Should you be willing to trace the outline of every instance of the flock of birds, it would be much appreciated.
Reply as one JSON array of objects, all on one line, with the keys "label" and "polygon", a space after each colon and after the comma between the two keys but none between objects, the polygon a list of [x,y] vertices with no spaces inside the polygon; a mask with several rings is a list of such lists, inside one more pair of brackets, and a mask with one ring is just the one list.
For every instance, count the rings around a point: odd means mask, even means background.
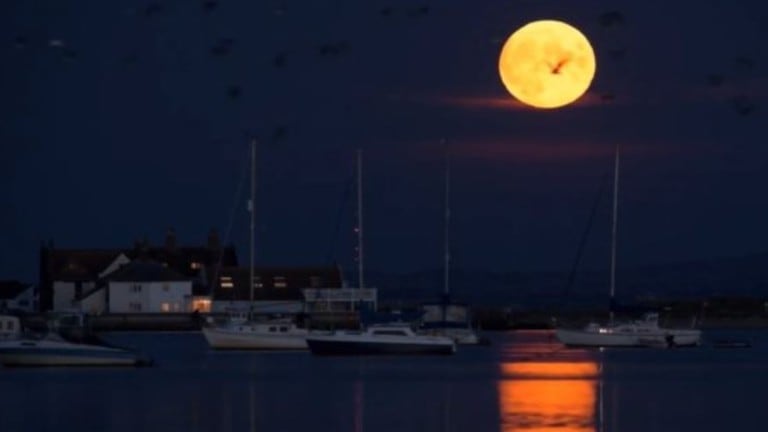
[{"label": "flock of birds", "polygon": [[[725,73],[712,73],[706,76],[703,83],[714,89],[730,91],[729,84],[735,84],[738,79],[736,72],[753,72],[757,66],[754,59],[746,56],[738,56],[733,59],[734,74],[730,76]],[[344,57],[352,51],[351,44],[345,40],[335,40],[318,43],[313,49],[319,57],[330,61]],[[378,9],[377,14],[384,19],[391,19],[396,16],[411,17],[425,17],[430,15],[432,8],[428,5],[414,5],[398,8],[387,6]],[[729,95],[729,105],[739,116],[751,116],[758,110],[758,104],[747,94],[740,91]],[[606,31],[615,31],[627,23],[626,15],[618,11],[607,11],[597,16],[597,24]],[[220,58],[232,55],[236,50],[236,41],[230,37],[221,37],[209,47],[209,55],[214,58]],[[80,57],[78,51],[61,39],[48,39],[47,47],[67,61],[77,61]],[[148,3],[133,12],[138,16],[149,19],[168,12],[163,3],[155,1]],[[292,57],[300,54],[279,50],[272,55],[271,63],[272,67],[279,69],[290,67]],[[239,83],[231,83],[226,88],[226,94],[229,99],[235,101],[243,97],[244,93],[243,85]],[[615,62],[620,62],[626,58],[628,51],[625,47],[611,47],[605,51],[608,57]],[[219,0],[203,0],[199,5],[201,13],[208,15],[215,14],[220,5]],[[34,42],[27,35],[17,35],[14,41],[15,47],[20,50],[26,49]],[[271,133],[271,140],[281,140],[287,136],[288,129],[287,125],[277,125]],[[123,58],[127,64],[134,64],[140,61],[138,52],[130,52]],[[616,94],[607,92],[600,95],[601,102],[612,103],[616,98]],[[288,13],[288,9],[283,5],[274,8],[273,14],[277,17]],[[498,43],[499,39],[493,39],[493,43]]]}]

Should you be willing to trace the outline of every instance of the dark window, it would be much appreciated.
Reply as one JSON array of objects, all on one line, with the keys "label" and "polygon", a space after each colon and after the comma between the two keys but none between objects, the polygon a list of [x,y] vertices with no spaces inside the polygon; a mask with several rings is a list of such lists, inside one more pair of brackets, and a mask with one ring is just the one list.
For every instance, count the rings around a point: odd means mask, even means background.
[{"label": "dark window", "polygon": [[281,332],[287,332],[288,328],[287,330],[287,327],[280,327],[279,330]]},{"label": "dark window", "polygon": [[401,336],[405,336],[406,334],[405,332],[397,330],[377,330],[373,332],[373,333],[377,335],[384,335]]},{"label": "dark window", "polygon": [[276,330],[276,328],[272,326],[273,327],[269,327],[269,331],[271,332],[275,332]]}]

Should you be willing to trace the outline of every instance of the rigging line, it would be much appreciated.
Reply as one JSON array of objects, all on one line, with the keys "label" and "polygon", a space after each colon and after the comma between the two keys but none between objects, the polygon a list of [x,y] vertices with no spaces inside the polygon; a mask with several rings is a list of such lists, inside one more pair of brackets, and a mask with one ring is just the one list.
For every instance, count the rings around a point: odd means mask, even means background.
[{"label": "rigging line", "polygon": [[[249,158],[243,158],[241,170],[240,180],[236,189],[233,202],[228,219],[228,224],[224,234],[224,239],[223,246],[228,243],[234,222],[235,215],[246,178],[247,178]],[[225,246],[220,249],[216,267],[215,270],[213,280],[213,286],[209,288],[212,289],[218,279],[223,259],[224,250],[226,246]]]},{"label": "rigging line", "polygon": [[597,194],[592,206],[584,232],[582,234],[577,250],[576,258],[568,277],[567,284],[564,291],[564,295],[568,295],[575,279],[576,272],[582,257],[595,215],[603,194],[608,176],[606,172],[601,178]]},{"label": "rigging line", "polygon": [[333,264],[332,260],[335,254],[338,237],[341,225],[341,220],[344,214],[346,205],[350,197],[355,176],[354,169],[345,182],[342,198],[337,214],[336,223],[330,244],[326,260],[329,264]]}]

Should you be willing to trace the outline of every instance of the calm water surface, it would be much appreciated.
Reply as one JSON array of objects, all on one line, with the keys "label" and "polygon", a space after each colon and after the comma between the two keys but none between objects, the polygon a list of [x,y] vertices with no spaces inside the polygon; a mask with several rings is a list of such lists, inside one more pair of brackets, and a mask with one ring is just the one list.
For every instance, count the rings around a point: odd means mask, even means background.
[{"label": "calm water surface", "polygon": [[306,353],[211,352],[200,333],[124,333],[107,335],[114,342],[138,347],[156,358],[156,367],[140,369],[0,369],[0,431],[254,431],[525,431],[529,432],[664,431],[768,431],[768,332],[708,333],[707,337],[751,338],[752,349],[715,349],[708,346],[691,349],[566,350],[554,340],[551,332],[515,332],[491,334],[492,347],[464,347],[453,357],[387,358],[318,358]]}]

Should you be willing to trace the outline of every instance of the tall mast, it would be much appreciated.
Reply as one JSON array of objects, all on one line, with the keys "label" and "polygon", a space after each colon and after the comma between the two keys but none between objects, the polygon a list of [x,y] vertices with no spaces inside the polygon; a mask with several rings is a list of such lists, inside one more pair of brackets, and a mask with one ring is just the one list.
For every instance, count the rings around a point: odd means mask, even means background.
[{"label": "tall mast", "polygon": [[357,153],[357,209],[358,225],[357,229],[358,247],[358,266],[359,288],[364,288],[364,266],[363,233],[363,218],[362,187],[362,171],[363,167],[362,162],[362,150],[358,148]]},{"label": "tall mast", "polygon": [[618,198],[619,176],[619,146],[617,143],[615,151],[614,176],[613,195],[612,221],[611,240],[611,252],[610,275],[610,302],[609,318],[612,323],[614,317],[613,306],[613,301],[615,294],[616,253],[617,235]]},{"label": "tall mast", "polygon": [[251,144],[251,186],[249,204],[248,206],[250,215],[250,244],[249,267],[249,278],[250,296],[251,308],[254,300],[254,268],[255,254],[254,250],[255,240],[255,200],[256,178],[256,140],[254,139]]},{"label": "tall mast", "polygon": [[[446,146],[445,151],[445,174],[444,197],[445,211],[444,218],[444,295],[446,299],[449,294],[450,256],[450,243],[449,239],[450,217],[450,160]],[[444,139],[442,144],[445,144]]]}]

